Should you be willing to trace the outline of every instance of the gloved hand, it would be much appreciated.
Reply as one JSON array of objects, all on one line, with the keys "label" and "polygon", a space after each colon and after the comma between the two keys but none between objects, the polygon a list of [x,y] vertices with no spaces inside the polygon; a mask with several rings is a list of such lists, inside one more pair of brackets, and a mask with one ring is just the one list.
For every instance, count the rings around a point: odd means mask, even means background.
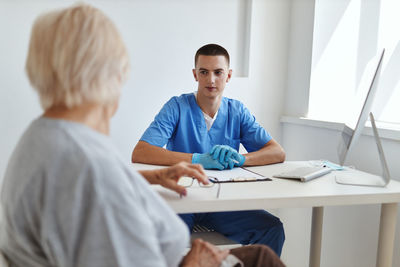
[{"label": "gloved hand", "polygon": [[214,159],[218,159],[219,162],[226,168],[232,169],[234,165],[239,167],[243,165],[245,161],[245,157],[237,152],[235,149],[229,146],[225,145],[215,145],[210,152]]},{"label": "gloved hand", "polygon": [[225,168],[223,164],[221,164],[218,160],[214,159],[213,158],[211,154],[207,153],[202,154],[198,153],[194,153],[192,157],[192,163],[196,164],[196,163],[200,164],[206,169],[217,169],[222,170]]}]

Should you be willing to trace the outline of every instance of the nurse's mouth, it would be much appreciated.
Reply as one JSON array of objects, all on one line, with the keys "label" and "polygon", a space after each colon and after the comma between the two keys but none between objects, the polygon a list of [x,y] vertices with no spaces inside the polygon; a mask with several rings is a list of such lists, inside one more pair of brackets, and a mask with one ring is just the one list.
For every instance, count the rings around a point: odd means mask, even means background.
[{"label": "nurse's mouth", "polygon": [[206,87],[207,90],[212,91],[218,89],[215,87]]}]

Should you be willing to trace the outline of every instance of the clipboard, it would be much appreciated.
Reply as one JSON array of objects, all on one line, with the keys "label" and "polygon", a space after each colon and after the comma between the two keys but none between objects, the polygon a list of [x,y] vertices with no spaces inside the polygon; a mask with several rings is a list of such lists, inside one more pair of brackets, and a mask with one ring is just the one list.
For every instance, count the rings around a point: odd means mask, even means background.
[{"label": "clipboard", "polygon": [[273,180],[260,174],[243,167],[237,167],[239,168],[234,168],[230,170],[221,170],[223,171],[215,170],[205,170],[205,172],[209,179],[212,183],[224,183],[247,182],[269,181]]}]

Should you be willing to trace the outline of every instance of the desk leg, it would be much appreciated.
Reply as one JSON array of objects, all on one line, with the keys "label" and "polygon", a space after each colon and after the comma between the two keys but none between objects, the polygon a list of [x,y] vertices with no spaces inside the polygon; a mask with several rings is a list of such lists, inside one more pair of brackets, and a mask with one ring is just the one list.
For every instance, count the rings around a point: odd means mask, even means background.
[{"label": "desk leg", "polygon": [[393,251],[394,247],[395,229],[398,203],[385,203],[381,205],[381,212],[379,232],[379,236],[376,267],[391,267],[392,263]]},{"label": "desk leg", "polygon": [[320,267],[321,249],[322,232],[323,218],[323,212],[324,208],[322,207],[313,207],[312,214],[312,220],[311,237],[309,265],[311,267]]}]

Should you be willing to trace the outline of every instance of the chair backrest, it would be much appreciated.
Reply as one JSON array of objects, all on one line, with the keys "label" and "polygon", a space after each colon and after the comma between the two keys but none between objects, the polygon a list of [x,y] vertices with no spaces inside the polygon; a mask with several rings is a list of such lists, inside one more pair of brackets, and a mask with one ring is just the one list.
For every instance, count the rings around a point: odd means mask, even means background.
[{"label": "chair backrest", "polygon": [[210,229],[204,226],[200,225],[195,225],[191,234],[191,242],[195,239],[200,238],[206,241],[222,248],[232,248],[239,247],[242,245],[230,239],[217,232],[213,229]]}]

